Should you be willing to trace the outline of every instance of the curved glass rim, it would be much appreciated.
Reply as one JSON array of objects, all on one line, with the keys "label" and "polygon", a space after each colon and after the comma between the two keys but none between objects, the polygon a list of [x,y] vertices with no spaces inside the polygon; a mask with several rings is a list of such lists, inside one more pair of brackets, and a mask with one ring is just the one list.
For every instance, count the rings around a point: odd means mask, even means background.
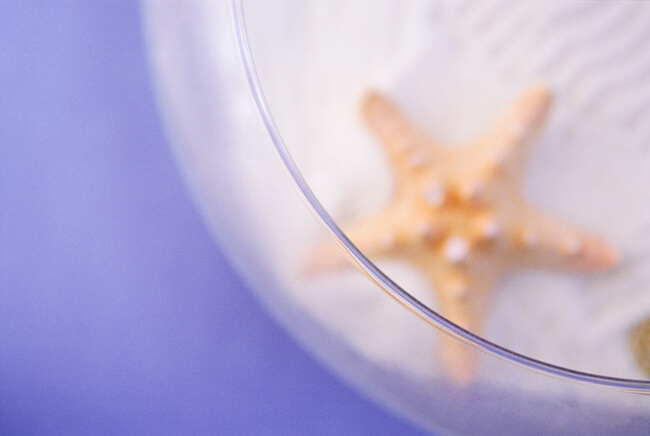
[{"label": "curved glass rim", "polygon": [[356,247],[335,222],[314,194],[300,172],[286,146],[270,112],[257,73],[250,47],[243,8],[243,0],[231,0],[235,32],[240,56],[242,60],[247,81],[259,114],[274,145],[275,150],[290,181],[309,209],[350,256],[356,265],[376,284],[385,292],[422,319],[445,334],[452,336],[466,345],[501,360],[531,371],[573,382],[604,386],[644,394],[650,393],[650,381],[612,377],[573,370],[528,357],[500,346],[468,331],[438,314],[398,285],[374,264]]}]

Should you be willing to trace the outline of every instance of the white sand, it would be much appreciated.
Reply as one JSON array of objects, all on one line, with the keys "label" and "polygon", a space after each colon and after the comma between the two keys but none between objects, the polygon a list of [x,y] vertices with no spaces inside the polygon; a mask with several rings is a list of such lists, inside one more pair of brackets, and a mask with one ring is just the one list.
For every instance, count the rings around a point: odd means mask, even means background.
[{"label": "white sand", "polygon": [[[370,87],[376,87],[394,97],[434,137],[456,142],[480,132],[502,106],[527,82],[541,77],[552,85],[556,101],[530,167],[526,187],[528,196],[543,209],[594,230],[619,245],[626,259],[616,272],[595,278],[524,271],[503,282],[495,291],[485,338],[536,359],[584,371],[619,377],[642,378],[626,346],[629,327],[650,314],[650,108],[650,80],[646,79],[650,61],[650,18],[649,3],[580,3],[558,2],[474,3],[441,1],[430,4],[416,1],[397,9],[380,2],[356,2],[344,10],[331,2],[294,2],[288,17],[283,7],[260,5],[264,13],[248,12],[252,44],[262,82],[277,125],[308,183],[334,218],[343,222],[383,207],[391,196],[392,175],[379,145],[364,131],[358,116],[358,98]],[[293,300],[370,360],[423,378],[437,374],[435,333],[354,270],[306,278],[297,273],[298,260],[310,243],[323,236],[314,222],[275,203],[268,193],[284,188],[264,184],[240,188],[248,211],[264,211],[246,218],[258,226],[255,234],[266,261],[272,264]],[[401,286],[435,309],[435,301],[423,277],[415,270],[397,261],[378,263]],[[254,144],[240,147],[233,157],[233,172],[244,176],[278,170],[263,159],[256,160]],[[286,247],[287,235],[302,235],[303,246]],[[484,377],[491,373],[489,364],[483,368]]]}]

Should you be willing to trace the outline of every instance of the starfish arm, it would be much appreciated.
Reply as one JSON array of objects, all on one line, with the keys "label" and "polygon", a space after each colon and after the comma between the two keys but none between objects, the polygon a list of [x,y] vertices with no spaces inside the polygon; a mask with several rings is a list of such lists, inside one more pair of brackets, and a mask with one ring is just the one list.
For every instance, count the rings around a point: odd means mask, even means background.
[{"label": "starfish arm", "polygon": [[517,243],[521,248],[519,262],[527,266],[579,272],[598,272],[610,270],[620,263],[620,255],[617,249],[602,238],[571,225],[551,218],[535,211],[528,211],[528,218],[525,223],[520,225],[515,238]]},{"label": "starfish arm", "polygon": [[504,110],[490,129],[473,144],[468,150],[473,158],[506,174],[515,181],[521,181],[524,171],[532,150],[534,140],[547,116],[552,101],[550,89],[544,83],[535,83],[530,85]]},{"label": "starfish arm", "polygon": [[[481,334],[483,330],[488,306],[488,299],[489,293],[496,280],[496,276],[474,277],[476,275],[447,264],[442,264],[438,262],[434,267],[429,269],[429,276],[435,292],[440,314],[461,327],[475,334]],[[455,382],[463,384],[469,382],[475,377],[478,367],[478,352],[471,347],[448,335],[441,335],[440,354],[443,366],[449,375]]]},{"label": "starfish arm", "polygon": [[380,140],[387,152],[390,162],[400,176],[400,180],[413,174],[413,171],[427,164],[428,159],[432,158],[432,154],[441,147],[430,140],[416,127],[410,123],[394,103],[380,93],[371,91],[363,99],[361,110],[363,119],[371,132]]},{"label": "starfish arm", "polygon": [[[343,227],[343,231],[350,241],[362,252],[372,260],[377,257],[381,257],[391,254],[395,254],[399,247],[404,244],[405,235],[398,219],[398,208],[389,208],[375,215]],[[303,269],[308,272],[315,272],[338,269],[349,265],[349,259],[345,252],[332,241],[328,243],[319,245],[307,255],[303,264]]]}]

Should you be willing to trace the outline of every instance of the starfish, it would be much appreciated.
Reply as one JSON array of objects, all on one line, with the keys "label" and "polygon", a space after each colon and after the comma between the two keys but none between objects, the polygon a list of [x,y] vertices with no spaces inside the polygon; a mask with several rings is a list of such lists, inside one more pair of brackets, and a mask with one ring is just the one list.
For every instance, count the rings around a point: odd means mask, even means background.
[{"label": "starfish", "polygon": [[[391,203],[384,210],[343,229],[350,240],[370,258],[390,256],[409,262],[425,274],[435,294],[440,314],[461,327],[477,335],[481,334],[487,316],[490,294],[500,279],[516,268],[540,268],[578,272],[596,272],[608,270],[620,262],[617,250],[599,237],[544,214],[531,205],[523,196],[524,171],[531,154],[533,141],[544,121],[551,103],[551,93],[547,86],[537,83],[527,87],[501,114],[487,131],[462,147],[449,147],[426,136],[419,127],[410,122],[389,99],[376,92],[369,92],[362,103],[362,115],[369,129],[383,145],[396,175],[396,189]],[[443,367],[455,382],[471,381],[477,370],[477,351],[444,334],[440,352]],[[318,269],[342,266],[345,261],[339,250],[320,248],[310,263]]]}]

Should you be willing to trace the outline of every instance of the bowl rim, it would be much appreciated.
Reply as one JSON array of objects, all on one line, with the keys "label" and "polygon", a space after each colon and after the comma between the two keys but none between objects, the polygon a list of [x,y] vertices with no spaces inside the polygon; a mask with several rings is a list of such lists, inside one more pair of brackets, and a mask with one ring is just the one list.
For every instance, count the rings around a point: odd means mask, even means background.
[{"label": "bowl rim", "polygon": [[650,393],[650,381],[614,377],[587,373],[544,362],[507,349],[483,338],[459,326],[433,310],[398,285],[359,250],[344,233],[311,190],[288,150],[271,114],[257,73],[248,38],[244,9],[242,0],[230,0],[238,52],[244,67],[247,83],[256,107],[287,177],[305,204],[329,233],[346,252],[366,276],[390,296],[433,327],[474,349],[521,368],[572,382],[615,388],[620,390],[646,394]]}]

